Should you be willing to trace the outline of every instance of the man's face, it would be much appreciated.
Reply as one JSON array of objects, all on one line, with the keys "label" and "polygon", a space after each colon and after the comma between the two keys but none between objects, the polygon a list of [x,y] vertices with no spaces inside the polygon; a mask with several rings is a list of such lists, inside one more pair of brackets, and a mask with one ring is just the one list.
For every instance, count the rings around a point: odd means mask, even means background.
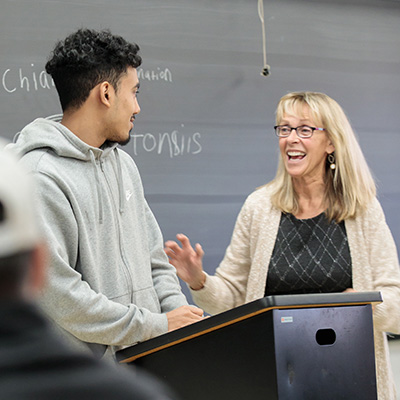
[{"label": "man's face", "polygon": [[122,75],[119,81],[118,89],[115,93],[115,100],[112,105],[112,111],[109,123],[108,124],[107,140],[120,143],[121,145],[128,143],[130,139],[130,131],[133,129],[135,117],[140,111],[140,107],[138,103],[137,96],[139,86],[139,82],[136,69],[129,67],[126,73]]}]

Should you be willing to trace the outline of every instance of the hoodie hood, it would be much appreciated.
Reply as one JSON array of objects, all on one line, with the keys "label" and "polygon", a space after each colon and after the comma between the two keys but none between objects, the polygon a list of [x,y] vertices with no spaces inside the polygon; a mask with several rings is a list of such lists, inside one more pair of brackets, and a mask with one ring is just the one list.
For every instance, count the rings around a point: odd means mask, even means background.
[{"label": "hoodie hood", "polygon": [[90,146],[81,140],[67,128],[60,123],[42,118],[38,118],[24,128],[17,136],[14,144],[8,145],[9,148],[21,157],[31,151],[39,149],[52,149],[58,156],[63,157],[71,158],[83,161],[91,161],[91,154],[97,158],[101,156],[106,157],[117,145],[117,143],[106,143],[101,149]]},{"label": "hoodie hood", "polygon": [[66,127],[60,123],[42,118],[38,118],[24,128],[20,133],[16,135],[15,142],[7,146],[11,151],[22,157],[35,150],[51,150],[60,157],[73,159],[85,162],[91,162],[96,184],[98,207],[99,205],[99,223],[103,223],[103,198],[100,179],[99,163],[106,159],[113,153],[115,157],[119,195],[119,211],[121,215],[124,211],[124,188],[119,153],[118,155],[117,143],[113,142],[106,142],[100,149],[87,144],[80,139]]}]

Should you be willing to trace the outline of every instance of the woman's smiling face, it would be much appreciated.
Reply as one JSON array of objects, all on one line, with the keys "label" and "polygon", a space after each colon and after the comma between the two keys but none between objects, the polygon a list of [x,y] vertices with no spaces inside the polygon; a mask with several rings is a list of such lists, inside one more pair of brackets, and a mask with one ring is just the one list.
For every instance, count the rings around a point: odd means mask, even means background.
[{"label": "woman's smiling face", "polygon": [[[315,181],[324,179],[326,159],[327,155],[334,151],[334,147],[330,140],[326,131],[321,131],[315,130],[312,136],[308,138],[300,138],[294,129],[292,129],[288,137],[279,138],[279,145],[282,158],[286,169],[290,176],[296,180]],[[319,122],[314,120],[312,116],[308,105],[303,105],[301,110],[293,110],[285,113],[279,123],[280,126],[284,125],[293,128],[304,126],[323,128]]]}]

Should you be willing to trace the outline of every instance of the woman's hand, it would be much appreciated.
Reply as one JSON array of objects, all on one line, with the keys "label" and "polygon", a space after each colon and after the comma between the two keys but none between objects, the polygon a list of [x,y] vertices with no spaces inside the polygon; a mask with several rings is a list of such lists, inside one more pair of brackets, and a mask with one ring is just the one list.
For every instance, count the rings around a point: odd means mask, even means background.
[{"label": "woman's hand", "polygon": [[181,243],[182,248],[174,241],[166,241],[164,250],[170,260],[170,263],[176,268],[178,276],[190,286],[194,290],[200,290],[204,285],[206,277],[203,270],[202,264],[202,260],[204,253],[200,244],[196,244],[194,250],[191,245],[188,237],[182,234],[178,234],[176,237]]},{"label": "woman's hand", "polygon": [[344,290],[343,293],[350,293],[355,292],[357,291],[352,288],[348,288]]}]

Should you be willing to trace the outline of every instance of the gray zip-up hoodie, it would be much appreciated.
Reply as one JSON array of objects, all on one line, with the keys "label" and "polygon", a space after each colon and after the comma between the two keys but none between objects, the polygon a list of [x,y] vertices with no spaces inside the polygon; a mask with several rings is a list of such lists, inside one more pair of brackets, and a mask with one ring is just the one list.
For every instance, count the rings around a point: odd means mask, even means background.
[{"label": "gray zip-up hoodie", "polygon": [[45,311],[67,335],[82,342],[116,346],[128,346],[166,332],[168,324],[165,312],[187,304],[174,269],[169,263],[163,249],[163,239],[158,225],[145,199],[139,173],[133,159],[117,147],[116,143],[105,144],[102,149],[89,146],[60,123],[40,118],[28,125],[22,130],[15,144],[8,146],[22,157],[22,161],[33,173],[38,183],[38,193],[41,209],[41,221],[50,249],[50,264],[48,280],[41,301]]}]

